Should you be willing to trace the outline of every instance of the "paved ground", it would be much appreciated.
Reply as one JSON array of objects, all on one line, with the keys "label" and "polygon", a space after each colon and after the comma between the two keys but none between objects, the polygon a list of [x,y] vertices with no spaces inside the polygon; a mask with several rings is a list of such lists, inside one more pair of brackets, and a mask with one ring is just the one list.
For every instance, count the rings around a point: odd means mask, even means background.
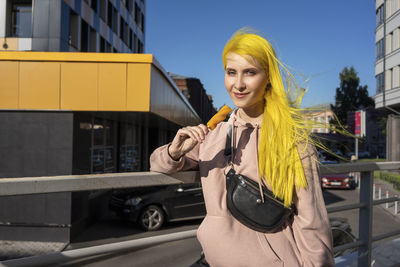
[{"label": "paved ground", "polygon": [[[400,238],[392,240],[373,247],[371,261],[371,266],[376,267],[400,267]],[[335,261],[335,267],[357,267],[357,252],[352,254],[336,258]]]}]

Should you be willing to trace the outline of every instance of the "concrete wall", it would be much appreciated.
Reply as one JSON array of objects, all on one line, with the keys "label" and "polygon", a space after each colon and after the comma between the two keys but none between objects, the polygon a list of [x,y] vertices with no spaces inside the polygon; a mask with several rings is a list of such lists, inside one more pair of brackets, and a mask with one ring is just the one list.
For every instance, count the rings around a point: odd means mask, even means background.
[{"label": "concrete wall", "polygon": [[[72,174],[72,160],[73,114],[58,112],[11,112],[0,112],[0,177],[9,177],[64,175]],[[5,197],[0,197],[0,222],[10,222],[11,226],[0,225],[0,240],[7,240],[56,241],[61,242],[69,242],[70,227],[52,227],[48,224],[61,225],[71,223],[71,193],[56,193],[49,194],[27,196]],[[24,226],[12,226],[21,222]]]},{"label": "concrete wall", "polygon": [[389,115],[387,123],[387,160],[390,161],[400,161],[400,116],[398,115]]},{"label": "concrete wall", "polygon": [[0,37],[5,37],[6,29],[6,1],[2,0],[4,1],[0,1]]}]

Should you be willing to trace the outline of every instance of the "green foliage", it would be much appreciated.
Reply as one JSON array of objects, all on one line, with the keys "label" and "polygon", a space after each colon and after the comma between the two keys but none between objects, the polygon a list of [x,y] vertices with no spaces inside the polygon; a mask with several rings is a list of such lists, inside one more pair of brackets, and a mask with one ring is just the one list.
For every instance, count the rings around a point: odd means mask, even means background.
[{"label": "green foliage", "polygon": [[374,174],[374,178],[380,179],[388,182],[392,184],[395,190],[400,191],[400,176],[399,174],[389,173],[390,172],[375,171]]},{"label": "green foliage", "polygon": [[366,85],[362,86],[360,84],[360,80],[357,73],[353,66],[349,67],[351,68],[345,67],[339,75],[340,79],[340,87],[336,88],[335,105],[331,105],[331,109],[336,115],[339,121],[343,125],[347,125],[347,112],[351,111],[355,111],[361,108],[365,108],[367,107],[374,106],[374,100],[368,96],[368,91]]},{"label": "green foliage", "polygon": [[387,129],[387,121],[388,117],[381,117],[379,120],[380,128],[382,129],[381,132],[382,134],[386,136],[387,132],[386,127]]}]

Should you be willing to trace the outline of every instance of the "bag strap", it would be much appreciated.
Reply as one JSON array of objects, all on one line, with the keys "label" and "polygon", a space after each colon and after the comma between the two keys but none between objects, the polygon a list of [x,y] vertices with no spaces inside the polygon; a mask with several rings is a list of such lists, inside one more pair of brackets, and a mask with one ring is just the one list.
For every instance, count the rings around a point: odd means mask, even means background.
[{"label": "bag strap", "polygon": [[232,156],[232,126],[230,123],[228,130],[226,138],[226,142],[224,154],[226,156]]}]

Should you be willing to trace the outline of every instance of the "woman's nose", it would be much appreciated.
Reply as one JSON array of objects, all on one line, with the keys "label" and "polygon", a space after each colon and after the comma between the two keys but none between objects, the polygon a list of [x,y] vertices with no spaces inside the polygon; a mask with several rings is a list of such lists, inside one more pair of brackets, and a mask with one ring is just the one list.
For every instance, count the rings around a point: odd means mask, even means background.
[{"label": "woman's nose", "polygon": [[240,75],[239,74],[236,78],[235,83],[234,85],[237,90],[240,90],[245,88],[245,84],[243,80],[243,77]]}]

